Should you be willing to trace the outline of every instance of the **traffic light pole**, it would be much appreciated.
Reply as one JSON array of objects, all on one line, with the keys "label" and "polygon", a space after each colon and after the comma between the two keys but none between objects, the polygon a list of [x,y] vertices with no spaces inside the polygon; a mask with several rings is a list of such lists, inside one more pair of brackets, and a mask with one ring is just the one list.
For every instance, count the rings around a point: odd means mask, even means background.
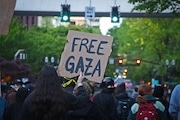
[{"label": "traffic light pole", "polygon": [[67,0],[65,0],[65,4],[67,4]]},{"label": "traffic light pole", "polygon": [[116,5],[116,0],[114,0],[114,4]]}]

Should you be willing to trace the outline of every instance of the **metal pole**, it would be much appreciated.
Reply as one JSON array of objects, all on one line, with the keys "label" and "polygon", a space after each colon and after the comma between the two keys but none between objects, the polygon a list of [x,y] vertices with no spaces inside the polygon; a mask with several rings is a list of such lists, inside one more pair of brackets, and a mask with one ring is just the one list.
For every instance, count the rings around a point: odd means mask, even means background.
[{"label": "metal pole", "polygon": [[90,8],[91,6],[91,0],[90,1]]}]

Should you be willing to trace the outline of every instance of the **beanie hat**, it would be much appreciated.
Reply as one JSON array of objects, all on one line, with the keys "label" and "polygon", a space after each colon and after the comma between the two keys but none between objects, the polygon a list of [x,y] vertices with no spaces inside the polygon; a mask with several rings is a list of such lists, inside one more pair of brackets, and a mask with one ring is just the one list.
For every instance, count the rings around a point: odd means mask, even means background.
[{"label": "beanie hat", "polygon": [[163,97],[164,93],[164,88],[161,86],[155,86],[153,94],[154,97],[158,97],[159,98]]}]

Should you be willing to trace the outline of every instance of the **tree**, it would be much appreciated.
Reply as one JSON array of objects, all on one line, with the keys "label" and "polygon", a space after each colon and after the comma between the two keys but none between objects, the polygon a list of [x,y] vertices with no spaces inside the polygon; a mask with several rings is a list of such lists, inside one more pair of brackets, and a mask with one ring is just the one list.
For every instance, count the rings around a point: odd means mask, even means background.
[{"label": "tree", "polygon": [[42,19],[41,23],[43,27],[53,28],[54,27],[52,21],[52,17],[42,17]]},{"label": "tree", "polygon": [[28,29],[21,24],[16,18],[12,20],[11,24],[9,30],[10,28],[9,34],[6,36],[0,35],[0,42],[1,40],[0,49],[0,57],[2,57],[8,60],[13,60],[14,55],[18,49],[25,49],[25,50],[27,54],[27,58],[24,62],[28,63],[32,68],[32,72],[36,75],[39,71],[41,66],[45,64],[44,60],[47,55],[49,58],[53,56],[55,58],[55,62],[54,65],[58,65],[58,58],[59,60],[64,49],[64,46],[66,42],[66,39],[68,32],[69,29],[78,31],[82,31],[91,33],[95,33],[100,34],[100,30],[97,28],[88,28],[85,26],[78,26],[70,25],[66,27],[67,26],[60,26],[53,28],[52,24],[48,25],[51,20],[48,16],[47,20],[45,17],[45,23],[42,27],[34,26]]},{"label": "tree", "polygon": [[132,10],[132,11],[136,10],[141,11],[145,10],[147,14],[148,13],[160,13],[168,9],[169,11],[170,9],[170,12],[174,14],[179,15],[180,11],[180,2],[177,0],[128,0],[128,2],[133,4],[134,5],[135,5],[133,9]]},{"label": "tree", "polygon": [[18,49],[23,49],[27,45],[29,44],[24,44],[25,39],[25,35],[27,31],[27,28],[23,26],[22,25],[18,20],[19,19],[14,18],[11,22],[8,35],[7,36],[3,35],[0,35],[0,43],[1,41],[0,48],[0,56],[6,58],[7,60],[11,60],[14,59],[14,55]]},{"label": "tree", "polygon": [[[149,80],[153,77],[161,76],[161,78],[167,74],[165,63],[166,58],[173,59],[177,60],[176,66],[176,70],[179,71],[180,70],[179,65],[180,64],[178,61],[180,57],[178,53],[176,52],[180,50],[180,44],[179,40],[178,40],[180,36],[179,32],[177,32],[177,28],[179,27],[180,21],[179,19],[144,19],[140,18],[134,19],[129,18],[129,19],[125,18],[127,19],[123,19],[121,26],[115,30],[114,28],[109,31],[111,35],[115,36],[116,40],[116,44],[118,44],[119,48],[118,53],[116,54],[122,55],[126,53],[127,56],[125,58],[128,64],[129,63],[133,63],[135,58],[141,58],[141,64],[139,67],[129,66],[128,69],[128,76],[129,76],[134,80]],[[116,53],[118,51],[113,51],[113,53],[115,52]],[[176,76],[178,76],[177,73]]]}]

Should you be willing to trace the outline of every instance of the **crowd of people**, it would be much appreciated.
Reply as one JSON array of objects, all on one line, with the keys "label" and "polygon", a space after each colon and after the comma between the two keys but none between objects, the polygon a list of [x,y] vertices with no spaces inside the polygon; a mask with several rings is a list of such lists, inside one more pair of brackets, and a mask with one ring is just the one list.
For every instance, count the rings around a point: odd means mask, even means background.
[{"label": "crowd of people", "polygon": [[71,79],[58,76],[56,69],[50,65],[46,65],[42,67],[42,68],[38,77],[34,85],[30,83],[26,84],[19,79],[14,80],[7,93],[5,97],[0,97],[0,120],[138,120],[143,118],[143,120],[147,120],[151,119],[149,113],[141,111],[151,110],[153,116],[153,120],[173,120],[180,120],[180,100],[179,102],[180,95],[178,91],[180,89],[180,85],[176,86],[173,91],[169,102],[163,98],[164,94],[164,89],[161,85],[155,86],[154,90],[149,84],[143,84],[138,87],[134,88],[134,91],[130,97],[127,92],[125,83],[121,83],[115,87],[114,80],[110,77],[105,77],[99,85],[98,87],[93,85],[89,81],[85,79],[82,72],[76,77]]}]

